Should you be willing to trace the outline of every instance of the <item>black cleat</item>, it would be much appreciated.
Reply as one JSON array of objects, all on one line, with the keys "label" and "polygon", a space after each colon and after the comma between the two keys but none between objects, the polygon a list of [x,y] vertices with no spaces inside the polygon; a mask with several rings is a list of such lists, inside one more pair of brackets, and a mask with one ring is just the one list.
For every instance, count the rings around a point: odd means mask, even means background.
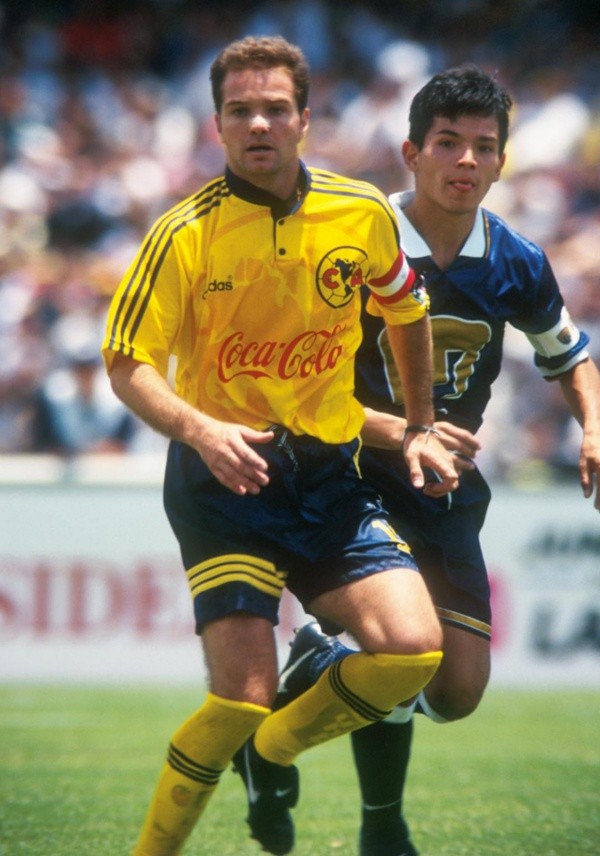
[{"label": "black cleat", "polygon": [[233,757],[234,771],[239,773],[246,788],[248,803],[248,815],[246,819],[251,831],[251,837],[257,840],[265,852],[281,856],[290,853],[294,846],[295,834],[293,821],[289,810],[296,805],[299,797],[299,773],[295,766],[285,767],[268,761],[258,754],[254,746],[253,738],[249,738]]},{"label": "black cleat", "polygon": [[[299,772],[295,766],[285,767],[268,761],[260,756],[254,746],[252,737],[233,755],[233,769],[240,774],[246,788],[248,801],[248,815],[246,819],[253,838],[257,840],[265,852],[282,856],[293,849],[295,838],[294,824],[290,811],[297,803],[299,796]],[[310,688],[327,667],[352,652],[334,637],[325,635],[317,622],[313,621],[297,630],[291,643],[289,657],[280,675],[278,692],[272,709],[281,708]]]},{"label": "black cleat", "polygon": [[407,825],[403,818],[399,817],[397,823],[393,827],[367,831],[364,827],[360,831],[359,852],[360,856],[419,856],[418,851],[411,842]]},{"label": "black cleat", "polygon": [[280,674],[278,690],[273,709],[281,708],[310,688],[326,668],[349,654],[351,650],[342,644],[336,637],[324,634],[318,622],[312,621],[295,631],[295,636],[290,645],[290,654]]}]

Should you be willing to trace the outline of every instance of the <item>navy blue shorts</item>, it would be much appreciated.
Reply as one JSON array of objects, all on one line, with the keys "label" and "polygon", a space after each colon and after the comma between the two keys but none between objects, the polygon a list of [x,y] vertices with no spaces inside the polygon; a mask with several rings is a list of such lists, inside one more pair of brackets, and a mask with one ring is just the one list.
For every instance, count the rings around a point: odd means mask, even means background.
[{"label": "navy blue shorts", "polygon": [[268,461],[270,482],[258,495],[239,496],[219,484],[192,447],[173,441],[169,447],[164,486],[164,503],[167,516],[178,541],[193,598],[197,633],[208,622],[240,610],[263,616],[276,625],[280,597],[285,585],[305,607],[317,596],[368,575],[395,568],[417,568],[408,546],[393,528],[378,494],[361,476],[356,465],[359,441],[333,446],[308,436],[296,437],[279,428],[272,443],[256,446],[256,451]]},{"label": "navy blue shorts", "polygon": [[461,474],[459,488],[446,498],[434,499],[413,488],[401,452],[365,448],[361,450],[360,465],[363,476],[377,488],[394,523],[408,542],[437,609],[441,621],[489,639],[491,631],[490,587],[484,558],[481,550],[479,533],[484,522],[491,495],[489,487],[477,469]]}]

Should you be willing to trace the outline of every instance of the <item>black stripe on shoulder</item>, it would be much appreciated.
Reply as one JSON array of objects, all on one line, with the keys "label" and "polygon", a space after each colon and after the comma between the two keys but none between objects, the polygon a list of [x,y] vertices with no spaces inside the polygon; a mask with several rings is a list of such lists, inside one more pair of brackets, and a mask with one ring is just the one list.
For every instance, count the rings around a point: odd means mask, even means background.
[{"label": "black stripe on shoulder", "polygon": [[320,170],[311,170],[311,192],[340,197],[368,200],[379,206],[385,213],[393,227],[398,244],[400,240],[399,226],[394,212],[389,202],[383,193],[371,183],[338,175],[331,172]]},{"label": "black stripe on shoulder", "polygon": [[[196,194],[183,200],[179,205],[169,210],[163,217],[158,219],[146,237],[140,251],[137,263],[122,294],[115,316],[109,344],[113,347],[117,339],[117,332],[120,328],[123,341],[119,349],[130,356],[133,351],[132,343],[150,298],[159,271],[165,256],[170,247],[173,235],[191,222],[205,216],[231,194],[222,177],[203,188]],[[125,334],[131,324],[128,337],[129,347],[124,344]],[[145,290],[145,295],[138,308],[138,303]],[[135,312],[136,320],[130,323]],[[147,280],[149,270],[153,272]],[[129,301],[129,308],[124,309]]]}]

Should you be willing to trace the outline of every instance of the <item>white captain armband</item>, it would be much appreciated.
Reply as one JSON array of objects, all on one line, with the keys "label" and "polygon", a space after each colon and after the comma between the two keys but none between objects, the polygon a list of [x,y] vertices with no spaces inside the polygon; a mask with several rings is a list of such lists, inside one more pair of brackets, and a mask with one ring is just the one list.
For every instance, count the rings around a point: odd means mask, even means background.
[{"label": "white captain armband", "polygon": [[567,353],[579,342],[580,332],[571,319],[567,309],[563,307],[559,321],[550,329],[542,333],[537,334],[527,333],[527,337],[536,351],[541,357],[548,358],[560,356]]},{"label": "white captain armband", "polygon": [[536,352],[536,364],[543,376],[550,377],[560,374],[587,357],[588,353],[584,349],[587,342],[587,336],[581,341],[582,334],[573,322],[566,308],[563,306],[559,320],[554,326],[545,332],[536,334],[526,333],[527,337]]}]

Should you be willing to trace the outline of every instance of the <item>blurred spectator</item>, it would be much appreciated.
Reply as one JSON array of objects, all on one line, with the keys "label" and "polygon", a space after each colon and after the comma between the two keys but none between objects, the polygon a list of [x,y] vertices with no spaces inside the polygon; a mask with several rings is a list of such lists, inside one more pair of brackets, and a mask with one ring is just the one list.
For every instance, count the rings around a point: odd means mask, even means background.
[{"label": "blurred spectator", "polygon": [[[373,181],[387,192],[409,185],[398,151],[407,129],[407,105],[423,78],[448,65],[471,60],[496,73],[511,90],[515,103],[505,176],[489,196],[488,205],[547,249],[574,318],[591,334],[593,356],[600,357],[600,102],[597,83],[600,72],[600,5],[589,0],[576,4],[561,2],[496,3],[491,0],[410,0],[393,6],[380,0],[339,4],[326,0],[281,0],[277,2],[195,2],[191,0],[113,1],[0,2],[0,453],[56,450],[65,455],[111,447],[133,452],[164,447],[141,423],[125,419],[108,388],[96,355],[82,353],[99,345],[107,300],[153,219],[223,169],[223,157],[214,126],[207,69],[219,48],[236,36],[278,32],[303,46],[312,66],[311,125],[303,156],[313,164]],[[576,466],[577,428],[555,396],[552,384],[528,383],[535,373],[524,337],[508,333],[507,372],[492,401],[484,429],[484,463],[490,475],[518,477],[528,456],[538,459],[551,477]],[[509,451],[501,441],[509,423],[513,439]]]},{"label": "blurred spectator", "polygon": [[343,159],[346,171],[372,182],[389,194],[408,182],[401,154],[401,146],[408,133],[408,111],[413,97],[429,76],[431,65],[430,52],[424,47],[409,40],[395,40],[388,43],[375,58],[373,71],[366,86],[341,109],[331,144],[339,159]]},{"label": "blurred spectator", "polygon": [[527,97],[520,102],[517,115],[518,123],[511,135],[511,146],[512,168],[514,172],[529,172],[536,169],[551,169],[560,167],[571,159],[578,150],[590,124],[591,111],[581,96],[571,89],[574,82],[567,70],[553,68],[543,70],[532,79]]},{"label": "blurred spectator", "polygon": [[96,341],[90,349],[83,347],[73,351],[64,367],[53,371],[47,376],[38,394],[34,416],[33,435],[36,449],[67,456],[85,453],[124,452],[135,433],[135,423],[128,411],[123,408],[113,394],[105,371],[99,360]]}]

